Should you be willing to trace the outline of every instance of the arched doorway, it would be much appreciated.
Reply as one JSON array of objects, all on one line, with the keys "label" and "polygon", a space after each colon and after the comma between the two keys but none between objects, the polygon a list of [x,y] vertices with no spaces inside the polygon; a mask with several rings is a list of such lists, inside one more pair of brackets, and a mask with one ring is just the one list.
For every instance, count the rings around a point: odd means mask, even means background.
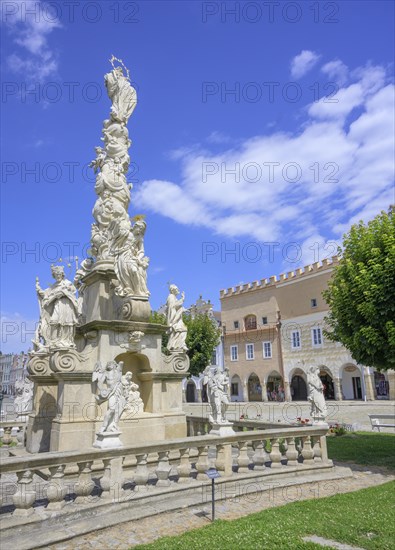
[{"label": "arched doorway", "polygon": [[356,366],[352,364],[350,364],[343,366],[341,378],[342,389],[345,400],[363,400],[363,390],[362,375],[360,369]]},{"label": "arched doorway", "polygon": [[190,379],[187,383],[186,390],[186,401],[189,403],[193,403],[197,402],[196,387],[195,383],[191,380]]},{"label": "arched doorway", "polygon": [[238,402],[244,401],[243,400],[243,390],[241,380],[239,376],[238,375],[234,375],[231,380],[231,391],[230,393],[231,397],[231,401]]},{"label": "arched doorway", "polygon": [[374,374],[374,378],[376,397],[378,399],[389,399],[389,383],[385,373],[375,371]]},{"label": "arched doorway", "polygon": [[248,400],[251,401],[262,401],[262,387],[260,381],[258,377],[255,373],[252,373],[248,379]]},{"label": "arched doorway", "polygon": [[281,376],[278,372],[274,371],[269,376],[267,380],[267,396],[269,401],[284,401],[285,397],[284,387],[283,380]]},{"label": "arched doorway", "polygon": [[333,380],[332,376],[329,373],[326,369],[321,368],[320,373],[320,375],[319,375],[323,385],[323,390],[324,396],[326,400],[334,400],[335,398],[335,392]]},{"label": "arched doorway", "polygon": [[307,387],[306,383],[304,379],[300,374],[295,374],[292,378],[290,387],[291,395],[293,401],[307,401]]}]

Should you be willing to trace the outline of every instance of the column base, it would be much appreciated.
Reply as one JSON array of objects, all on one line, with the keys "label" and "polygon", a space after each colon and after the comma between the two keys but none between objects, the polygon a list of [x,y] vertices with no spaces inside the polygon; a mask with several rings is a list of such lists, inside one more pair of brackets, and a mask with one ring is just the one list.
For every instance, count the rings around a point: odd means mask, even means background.
[{"label": "column base", "polygon": [[122,432],[118,431],[116,432],[104,432],[100,433],[100,432],[96,434],[96,439],[92,447],[103,449],[107,449],[123,447],[123,443],[121,441],[119,437]]}]

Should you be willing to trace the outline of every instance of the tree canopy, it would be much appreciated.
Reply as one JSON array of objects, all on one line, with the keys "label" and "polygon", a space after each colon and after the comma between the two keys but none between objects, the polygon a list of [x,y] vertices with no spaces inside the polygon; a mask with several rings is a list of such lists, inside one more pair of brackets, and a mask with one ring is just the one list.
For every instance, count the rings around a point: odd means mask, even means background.
[{"label": "tree canopy", "polygon": [[328,288],[323,294],[331,312],[326,319],[329,327],[325,332],[327,339],[340,342],[347,348],[358,363],[384,370],[395,368],[395,222],[394,207],[391,207],[388,213],[383,212],[366,224],[361,222],[352,226],[350,231],[343,237],[343,246],[339,250],[340,260],[329,283]]},{"label": "tree canopy", "polygon": [[187,347],[189,348],[188,355],[190,359],[190,367],[189,372],[193,375],[197,375],[203,371],[211,362],[213,352],[220,340],[220,330],[209,316],[205,314],[196,314],[194,317],[185,315],[184,321],[187,326],[188,330],[186,341]]},{"label": "tree canopy", "polygon": [[[205,314],[197,314],[193,316],[184,314],[183,319],[188,329],[186,343],[188,350],[188,355],[190,359],[190,366],[189,373],[193,375],[197,375],[202,372],[211,361],[213,352],[220,340],[220,330],[209,316]],[[159,324],[166,325],[166,315],[154,311],[151,313],[150,322]],[[168,334],[163,334],[162,339],[162,352],[167,354],[168,352],[166,348],[168,340]]]}]

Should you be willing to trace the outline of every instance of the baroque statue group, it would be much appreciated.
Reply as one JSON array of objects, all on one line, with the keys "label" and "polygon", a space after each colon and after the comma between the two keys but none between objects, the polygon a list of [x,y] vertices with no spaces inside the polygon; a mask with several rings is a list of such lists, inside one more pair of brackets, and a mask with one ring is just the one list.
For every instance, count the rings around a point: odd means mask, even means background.
[{"label": "baroque statue group", "polygon": [[[96,158],[90,163],[95,175],[95,192],[97,196],[92,212],[94,219],[91,230],[91,247],[86,258],[77,267],[73,282],[67,278],[64,265],[51,265],[51,272],[54,282],[46,288],[42,288],[37,277],[36,286],[40,315],[33,341],[34,349],[32,354],[31,373],[36,375],[44,373],[43,362],[48,360],[51,366],[54,356],[64,355],[64,365],[68,368],[75,358],[79,361],[88,361],[80,352],[89,341],[85,336],[81,349],[81,339],[78,335],[79,328],[86,323],[86,304],[96,302],[99,296],[89,286],[95,273],[102,272],[111,278],[111,293],[107,299],[117,303],[113,319],[125,319],[132,324],[136,321],[149,322],[150,307],[148,301],[150,294],[147,283],[147,273],[149,258],[145,255],[144,240],[147,224],[142,214],[129,218],[128,210],[130,203],[132,185],[126,180],[130,163],[129,148],[131,144],[127,124],[137,104],[137,94],[131,83],[129,72],[121,60],[113,56],[110,60],[113,69],[103,78],[111,105],[110,115],[103,123],[101,146],[95,148]],[[95,366],[90,367],[97,405],[106,404],[106,410],[99,434],[118,432],[119,421],[127,416],[141,415],[145,410],[138,382],[122,361],[109,360],[107,354],[105,359],[96,361]],[[187,329],[182,318],[184,311],[184,293],[180,293],[176,285],[170,284],[166,307],[166,316],[169,336],[167,349],[169,355],[163,357],[164,367],[158,364],[153,367],[164,372],[168,369],[176,371],[177,375],[187,371],[189,363],[186,343]],[[119,343],[124,352],[137,353],[146,348],[144,331],[131,326],[127,343]]]}]

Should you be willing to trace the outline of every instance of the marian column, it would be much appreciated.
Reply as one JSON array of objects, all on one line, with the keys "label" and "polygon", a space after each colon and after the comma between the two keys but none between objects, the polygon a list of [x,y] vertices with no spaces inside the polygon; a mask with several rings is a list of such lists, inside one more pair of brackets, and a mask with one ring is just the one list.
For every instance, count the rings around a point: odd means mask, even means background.
[{"label": "marian column", "polygon": [[[29,374],[35,385],[33,410],[29,417],[27,451],[60,451],[129,445],[137,442],[158,441],[186,436],[186,416],[182,409],[182,380],[190,367],[185,342],[186,330],[177,315],[169,317],[170,327],[151,322],[147,273],[149,258],[145,255],[144,242],[146,223],[143,216],[136,216],[131,220],[128,213],[131,187],[126,176],[130,162],[128,151],[131,143],[126,125],[137,104],[136,92],[130,81],[129,72],[120,60],[111,57],[112,70],[105,76],[105,84],[111,104],[110,116],[103,123],[102,147],[96,147],[96,158],[91,164],[96,175],[95,190],[97,197],[94,206],[90,254],[81,263],[72,282],[65,279],[62,266],[52,266],[55,283],[44,291],[37,280],[36,287],[40,308],[40,318],[29,363]],[[174,335],[172,347],[164,355],[161,348],[162,336],[169,328]],[[173,294],[171,304],[182,314],[181,302]]]},{"label": "marian column", "polygon": [[[149,260],[144,251],[144,237],[147,226],[143,216],[135,216],[132,223],[128,214],[132,184],[128,183],[126,177],[130,162],[129,149],[131,142],[126,125],[137,104],[137,94],[130,81],[129,70],[114,55],[111,59],[113,70],[105,75],[105,85],[112,104],[109,118],[103,121],[103,147],[96,147],[96,158],[90,163],[96,175],[95,191],[98,196],[93,209],[94,222],[91,231],[91,255],[94,259],[91,265],[92,272],[101,273],[102,278],[111,278],[111,284],[117,297],[113,318],[140,320],[148,320],[150,312],[149,295],[147,284],[147,271]],[[96,318],[99,312],[102,319],[104,312],[94,311],[89,303],[89,291],[84,300],[85,304],[84,314],[87,322]],[[104,288],[99,288],[99,295],[107,294]],[[97,277],[92,277],[91,282],[98,281]],[[89,290],[89,276],[86,281]],[[94,292],[98,290],[95,284]],[[110,312],[106,311],[106,318]]]}]

